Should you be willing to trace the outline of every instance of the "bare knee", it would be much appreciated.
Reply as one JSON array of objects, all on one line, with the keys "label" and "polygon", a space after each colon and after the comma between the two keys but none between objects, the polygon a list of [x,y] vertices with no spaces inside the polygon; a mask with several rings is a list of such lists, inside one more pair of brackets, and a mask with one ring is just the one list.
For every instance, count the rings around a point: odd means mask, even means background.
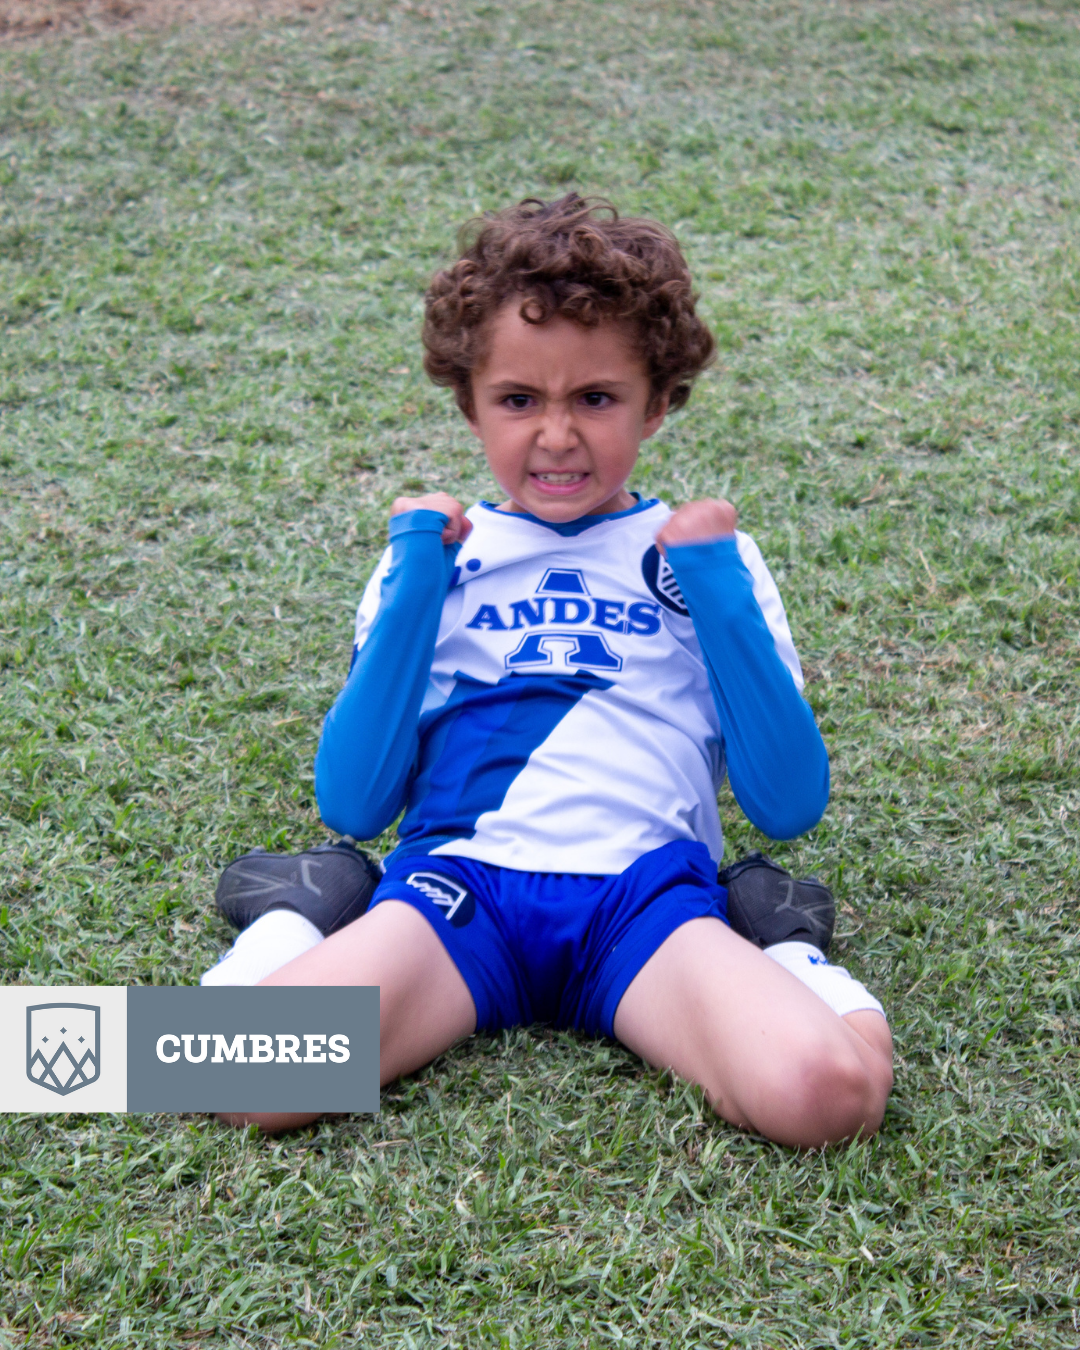
[{"label": "bare knee", "polygon": [[804,1052],[794,1068],[788,1087],[792,1124],[798,1137],[792,1141],[803,1147],[817,1147],[826,1143],[840,1143],[846,1139],[867,1138],[881,1126],[892,1087],[892,1066],[890,1060],[863,1044],[851,1044],[839,1038],[813,1046]]},{"label": "bare knee", "polygon": [[722,1092],[712,1094],[715,1108],[728,1119],[786,1145],[797,1147],[814,1147],[872,1135],[880,1127],[893,1080],[891,1059],[847,1034],[831,1037],[809,1038],[789,1046],[786,1053],[765,1064],[738,1104],[724,1100]]}]

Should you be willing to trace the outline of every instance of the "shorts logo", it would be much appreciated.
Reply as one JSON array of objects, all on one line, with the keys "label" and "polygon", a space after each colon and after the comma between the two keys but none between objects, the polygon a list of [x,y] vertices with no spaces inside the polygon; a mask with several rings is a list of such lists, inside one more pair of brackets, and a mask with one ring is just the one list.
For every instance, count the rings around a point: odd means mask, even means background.
[{"label": "shorts logo", "polygon": [[644,553],[642,560],[642,575],[650,591],[661,604],[669,610],[684,616],[689,616],[689,611],[671,566],[654,544]]},{"label": "shorts logo", "polygon": [[431,872],[415,872],[408,876],[407,883],[426,897],[444,912],[444,917],[455,927],[463,926],[469,922],[475,911],[475,899],[467,888],[445,876]]},{"label": "shorts logo", "polygon": [[100,1076],[99,1050],[100,1032],[100,1006],[55,1003],[28,1007],[26,1011],[27,1033],[26,1074],[30,1081],[62,1096],[95,1082]]}]

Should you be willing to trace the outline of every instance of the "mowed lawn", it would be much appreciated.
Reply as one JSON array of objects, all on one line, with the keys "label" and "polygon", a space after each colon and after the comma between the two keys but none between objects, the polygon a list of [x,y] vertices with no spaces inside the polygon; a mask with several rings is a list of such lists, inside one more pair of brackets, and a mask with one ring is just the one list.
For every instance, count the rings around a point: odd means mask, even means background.
[{"label": "mowed lawn", "polygon": [[0,977],[6,983],[193,983],[229,940],[211,900],[219,866],[246,847],[297,848],[325,837],[312,802],[312,760],[321,717],[347,672],[353,606],[382,546],[392,497],[439,487],[471,500],[495,491],[449,396],[424,382],[417,339],[423,287],[463,219],[532,193],[599,192],[675,227],[694,268],[720,359],[643,458],[635,485],[670,501],[729,494],[780,581],[833,763],[833,802],[812,836],[780,847],[758,837],[723,793],[730,851],[756,846],[833,884],[841,911],[835,956],[882,995],[897,1037],[897,1085],[881,1135],[869,1144],[800,1156],[717,1123],[698,1091],[648,1071],[622,1049],[540,1029],[467,1043],[384,1096],[381,1116],[336,1120],[275,1142],[230,1131],[203,1117],[4,1117],[0,1126],[0,1346],[28,1346],[1000,1346],[1075,1347],[1080,1339],[1077,760],[1080,9],[1073,1],[616,3],[349,0],[242,27],[118,28],[0,46],[0,773],[9,818],[0,843]]}]

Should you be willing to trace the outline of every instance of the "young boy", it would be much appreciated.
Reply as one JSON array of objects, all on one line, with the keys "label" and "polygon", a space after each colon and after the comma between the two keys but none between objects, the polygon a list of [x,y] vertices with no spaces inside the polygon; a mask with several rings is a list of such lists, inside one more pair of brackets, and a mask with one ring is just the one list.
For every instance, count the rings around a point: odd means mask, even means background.
[{"label": "young boy", "polygon": [[[394,501],[389,546],[360,603],[352,671],[325,723],[316,760],[316,793],[325,824],[354,840],[374,838],[406,810],[368,912],[323,940],[336,920],[279,908],[256,918],[208,983],[263,983],[380,985],[382,1081],[416,1070],[469,1033],[542,1020],[616,1038],[650,1062],[701,1084],[721,1117],[789,1145],[814,1146],[875,1131],[892,1084],[890,1033],[878,1000],[825,958],[808,912],[753,944],[730,928],[716,870],[724,851],[715,793],[725,774],[747,817],[771,838],[792,838],[814,826],[828,801],[828,759],[808,704],[781,599],[760,554],[727,501],[702,499],[672,510],[626,489],[640,451],[714,354],[712,337],[696,314],[688,270],[674,237],[653,222],[621,218],[572,194],[555,203],[527,202],[480,222],[457,263],[432,280],[424,332],[428,375],[452,389],[505,499],[464,509],[444,492]],[[299,1114],[251,1117],[272,1131],[312,1119]],[[791,884],[765,906],[793,913]]]}]

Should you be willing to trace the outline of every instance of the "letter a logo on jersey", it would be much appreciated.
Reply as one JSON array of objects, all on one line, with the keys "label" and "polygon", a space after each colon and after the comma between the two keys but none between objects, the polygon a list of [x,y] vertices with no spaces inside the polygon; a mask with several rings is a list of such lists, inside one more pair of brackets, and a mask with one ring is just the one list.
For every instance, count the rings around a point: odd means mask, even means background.
[{"label": "letter a logo on jersey", "polygon": [[64,1096],[97,1080],[100,1075],[99,1049],[100,1035],[100,1006],[54,1003],[29,1007],[26,1011],[27,1023],[26,1073],[32,1082]]}]

